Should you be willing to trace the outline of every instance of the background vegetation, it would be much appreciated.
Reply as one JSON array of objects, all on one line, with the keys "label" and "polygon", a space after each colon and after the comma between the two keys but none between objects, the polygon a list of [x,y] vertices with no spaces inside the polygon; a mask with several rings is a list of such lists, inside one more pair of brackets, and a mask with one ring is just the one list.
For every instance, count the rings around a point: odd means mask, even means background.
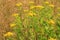
[{"label": "background vegetation", "polygon": [[0,40],[59,40],[60,38],[60,4],[59,6],[60,1],[58,0],[12,0],[14,1],[10,0],[0,0]]}]

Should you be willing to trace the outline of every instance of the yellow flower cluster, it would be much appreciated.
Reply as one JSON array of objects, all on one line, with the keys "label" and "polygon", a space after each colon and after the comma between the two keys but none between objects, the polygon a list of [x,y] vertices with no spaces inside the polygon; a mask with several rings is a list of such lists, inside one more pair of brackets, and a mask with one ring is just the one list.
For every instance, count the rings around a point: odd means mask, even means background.
[{"label": "yellow flower cluster", "polygon": [[37,8],[43,9],[45,7],[43,6],[37,5],[39,6],[31,6],[30,9]]},{"label": "yellow flower cluster", "polygon": [[41,8],[41,9],[45,7],[43,6],[39,6],[41,5],[35,7],[40,8]]},{"label": "yellow flower cluster", "polygon": [[49,23],[51,24],[55,24],[55,21],[54,20],[50,20]]},{"label": "yellow flower cluster", "polygon": [[36,14],[32,12],[29,12],[28,15],[31,16],[36,16]]},{"label": "yellow flower cluster", "polygon": [[17,24],[12,24],[14,23],[10,24],[10,27],[15,27],[16,25]]},{"label": "yellow flower cluster", "polygon": [[8,33],[4,34],[5,37],[9,37],[14,35],[14,33],[10,32],[6,32]]},{"label": "yellow flower cluster", "polygon": [[47,1],[43,3],[48,4],[48,6],[52,7],[53,9],[54,7],[54,5],[49,3],[48,1]]},{"label": "yellow flower cluster", "polygon": [[17,3],[16,6],[20,7],[22,4],[23,3]]},{"label": "yellow flower cluster", "polygon": [[50,38],[47,40],[57,40],[54,38]]},{"label": "yellow flower cluster", "polygon": [[50,3],[47,1],[43,3],[48,4]]},{"label": "yellow flower cluster", "polygon": [[52,4],[48,5],[53,8],[54,8],[54,5]]},{"label": "yellow flower cluster", "polygon": [[16,17],[16,16],[20,15],[17,13],[13,13],[12,16]]}]

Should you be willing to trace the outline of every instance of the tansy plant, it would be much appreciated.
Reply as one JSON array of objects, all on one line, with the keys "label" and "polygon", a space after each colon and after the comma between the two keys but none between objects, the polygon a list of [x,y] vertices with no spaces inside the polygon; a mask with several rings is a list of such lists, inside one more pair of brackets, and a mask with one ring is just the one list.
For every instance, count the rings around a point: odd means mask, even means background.
[{"label": "tansy plant", "polygon": [[[12,14],[12,17],[14,17],[14,21],[12,23],[10,23],[10,27],[13,30],[13,32],[15,32],[16,40],[59,40],[60,37],[60,21],[59,20],[60,20],[60,18],[59,18],[60,16],[59,17],[56,15],[56,19],[55,16],[53,15],[54,14],[54,8],[55,8],[55,5],[48,2],[48,1],[44,2],[44,5],[35,5],[35,3],[31,1],[28,3],[29,4],[28,6],[29,6],[29,9],[26,10],[26,9],[23,9],[23,4],[21,3],[17,3],[16,6],[18,8],[19,11],[18,11],[18,13],[14,13]],[[13,34],[9,32],[9,33],[5,34],[6,37],[9,34],[9,36]],[[58,8],[59,9],[59,8]],[[55,19],[54,19],[55,18]],[[10,34],[9,33],[10,33]]]}]

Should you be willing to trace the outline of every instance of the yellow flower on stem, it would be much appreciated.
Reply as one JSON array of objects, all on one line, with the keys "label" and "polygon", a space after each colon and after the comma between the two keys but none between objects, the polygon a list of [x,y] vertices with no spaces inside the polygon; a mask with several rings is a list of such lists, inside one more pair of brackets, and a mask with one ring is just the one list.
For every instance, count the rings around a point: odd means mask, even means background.
[{"label": "yellow flower on stem", "polygon": [[52,4],[48,5],[53,8],[54,8],[54,5]]},{"label": "yellow flower on stem", "polygon": [[28,12],[30,13],[27,15],[32,16],[36,16],[36,14],[32,12]]},{"label": "yellow flower on stem", "polygon": [[16,6],[19,7],[23,4],[21,3],[17,3]]},{"label": "yellow flower on stem", "polygon": [[10,32],[8,32],[4,34],[5,37],[9,37],[14,35],[14,33]]},{"label": "yellow flower on stem", "polygon": [[49,23],[51,24],[55,24],[55,21],[54,20],[50,20]]},{"label": "yellow flower on stem", "polygon": [[52,38],[47,39],[50,40],[56,40],[58,39]]},{"label": "yellow flower on stem", "polygon": [[13,13],[12,16],[16,17],[16,16],[20,15],[17,13]]},{"label": "yellow flower on stem", "polygon": [[48,4],[50,3],[47,1],[43,3]]},{"label": "yellow flower on stem", "polygon": [[31,6],[30,9],[37,8],[43,9],[45,7],[43,6],[37,5],[39,6]]},{"label": "yellow flower on stem", "polygon": [[33,16],[33,14],[31,13],[28,14],[31,16]]},{"label": "yellow flower on stem", "polygon": [[17,25],[12,23],[11,22],[10,27],[15,27]]},{"label": "yellow flower on stem", "polygon": [[36,8],[40,8],[41,9],[45,7],[43,6],[37,5],[39,6],[35,6]]}]

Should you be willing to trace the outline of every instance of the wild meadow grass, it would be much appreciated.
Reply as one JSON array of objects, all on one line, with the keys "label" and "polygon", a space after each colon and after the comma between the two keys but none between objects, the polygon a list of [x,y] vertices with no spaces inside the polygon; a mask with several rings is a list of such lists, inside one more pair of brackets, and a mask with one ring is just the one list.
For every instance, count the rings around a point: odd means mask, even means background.
[{"label": "wild meadow grass", "polygon": [[59,12],[55,13],[54,12],[55,5],[48,2],[44,2],[44,4],[42,5],[35,5],[34,2],[29,2],[29,9],[25,10],[27,9],[23,9],[23,4],[22,3],[18,3],[16,4],[16,8],[19,10],[18,13],[14,13],[10,16],[14,17],[14,21],[13,22],[9,24],[11,29],[12,29],[12,32],[8,32],[5,34],[4,35],[6,38],[6,40],[60,40],[60,7],[57,8],[57,11]]}]

